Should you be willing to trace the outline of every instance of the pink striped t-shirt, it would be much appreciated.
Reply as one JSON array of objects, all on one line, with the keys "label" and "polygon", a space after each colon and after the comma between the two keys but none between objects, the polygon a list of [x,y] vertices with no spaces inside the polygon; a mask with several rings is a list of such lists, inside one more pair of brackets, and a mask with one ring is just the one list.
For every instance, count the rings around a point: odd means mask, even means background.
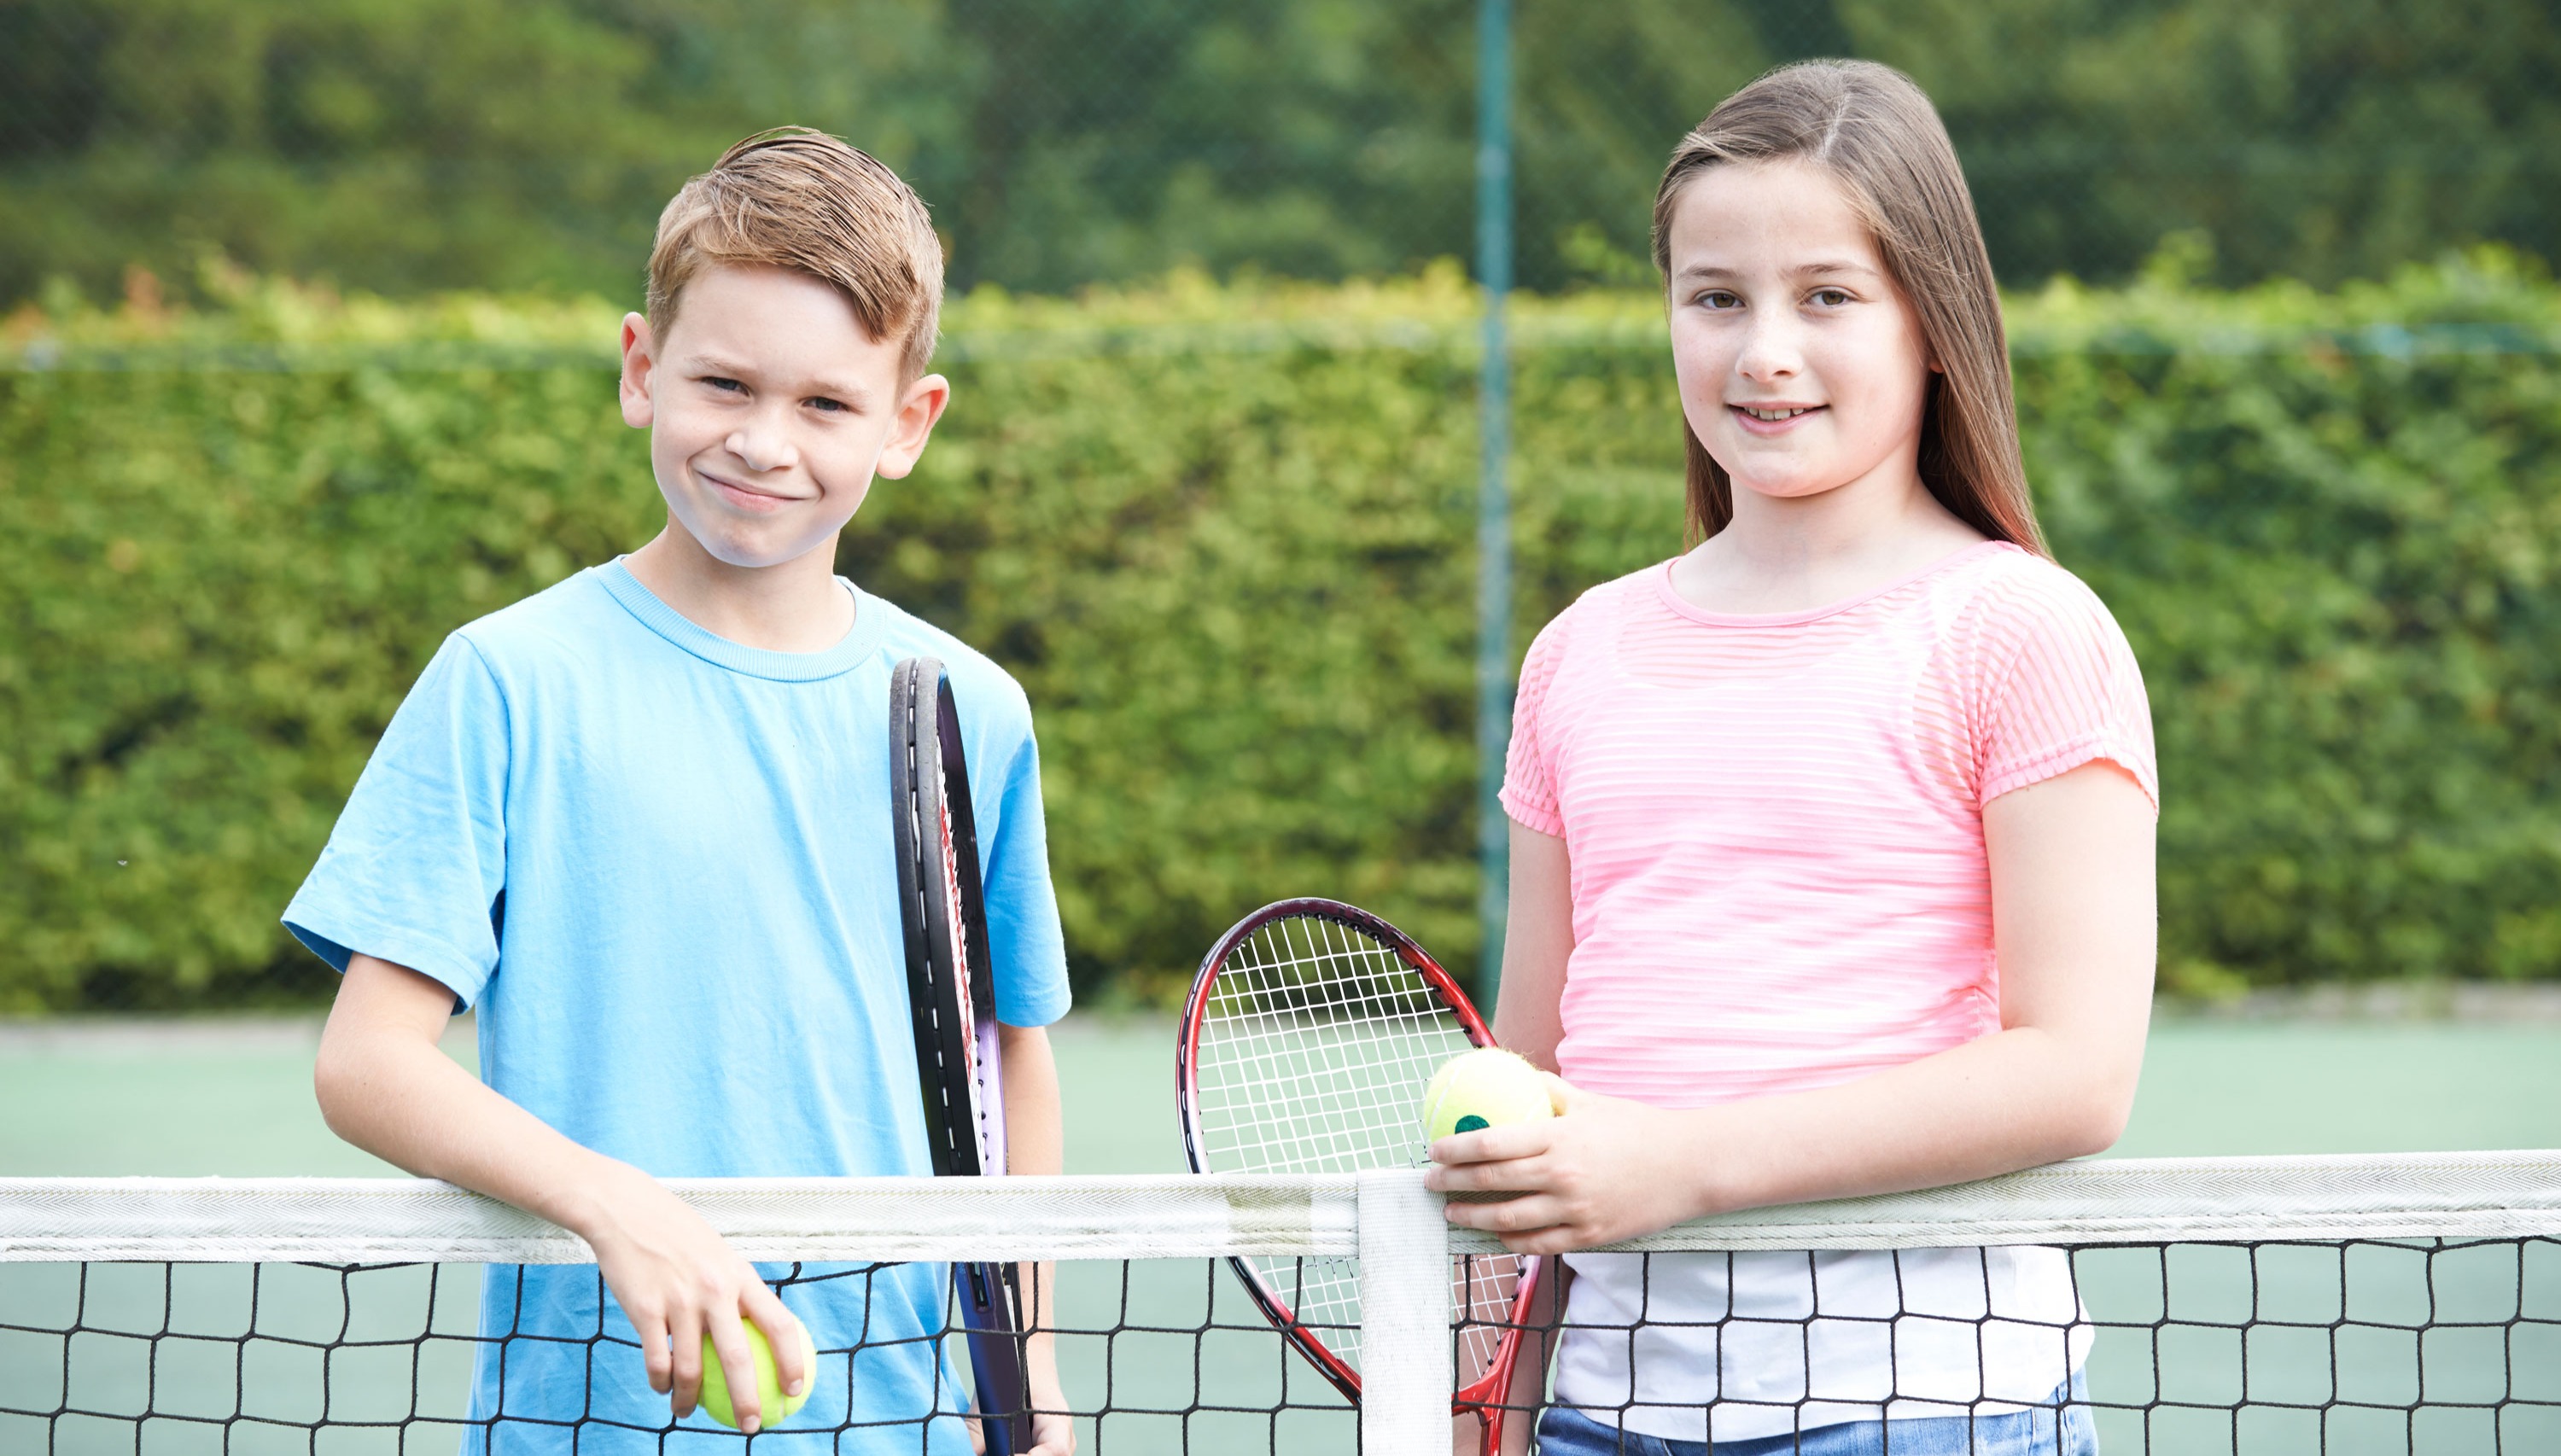
[{"label": "pink striped t-shirt", "polygon": [[1853,600],[1790,615],[1707,613],[1676,595],[1667,563],[1593,588],[1539,633],[1522,670],[1503,802],[1515,821],[1567,841],[1575,939],[1562,1006],[1564,1076],[1593,1090],[1678,1108],[1826,1085],[1922,1057],[1996,1030],[1999,1009],[1981,810],[1992,798],[2099,758],[2120,763],[2157,800],[2147,700],[2130,647],[2098,598],[2065,569],[2005,543],[1983,543]]},{"label": "pink striped t-shirt", "polygon": [[[1982,807],[1995,797],[2098,759],[2120,764],[2158,802],[2143,681],[2124,637],[2096,595],[2062,567],[2005,543],[1983,543],[1851,600],[1800,613],[1745,616],[1706,612],[1677,596],[1667,563],[1593,588],[1538,634],[1521,673],[1503,802],[1518,823],[1567,842],[1574,939],[1562,1000],[1561,1073],[1578,1087],[1660,1106],[1691,1107],[1834,1084],[1959,1046],[2000,1026]],[[1867,1324],[1794,1326],[1818,1304],[1800,1255],[1654,1257],[1650,1289],[1628,1256],[1578,1256],[1558,1397],[1610,1408],[1632,1430],[1678,1438],[1743,1439],[1829,1422],[2040,1398],[2087,1345],[2061,1264],[2034,1254],[1955,1257],[1848,1255],[1827,1266],[1824,1308],[1878,1301]],[[1636,1322],[1637,1312],[1727,1321],[1721,1347],[1712,1327],[1577,1339],[1589,1329]],[[1739,1356],[1762,1342],[1732,1321],[1764,1314],[1775,1370]],[[1886,1341],[1873,1315],[1936,1315]],[[1988,1313],[2024,1323],[1950,1326]]]}]

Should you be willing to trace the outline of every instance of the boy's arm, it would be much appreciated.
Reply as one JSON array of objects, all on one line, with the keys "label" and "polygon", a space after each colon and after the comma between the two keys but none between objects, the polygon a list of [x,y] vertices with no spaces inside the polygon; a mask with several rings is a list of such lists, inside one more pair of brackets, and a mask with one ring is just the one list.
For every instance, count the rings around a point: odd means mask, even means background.
[{"label": "boy's arm", "polygon": [[[752,1267],[686,1205],[640,1170],[578,1145],[443,1055],[436,1043],[453,1009],[453,992],[428,976],[359,953],[351,959],[324,1031],[315,1067],[315,1091],[328,1124],[339,1136],[416,1175],[444,1180],[531,1212],[583,1237],[596,1253],[601,1273],[638,1333],[652,1389],[670,1394],[676,1416],[691,1414],[701,1385],[701,1340],[709,1334],[721,1362],[743,1430],[753,1433],[760,1423],[753,1367],[740,1317],[751,1318],[767,1335],[785,1390],[802,1389],[815,1373],[804,1369],[794,1319]],[[1054,1072],[1049,1107],[1054,1128],[1056,1109]]]},{"label": "boy's arm", "polygon": [[[1052,1177],[1064,1172],[1062,1098],[1053,1052],[1044,1029],[999,1025],[999,1049],[1008,1174]],[[1033,1427],[1036,1445],[1028,1456],[1071,1456],[1076,1443],[1073,1422],[1058,1375],[1055,1350],[1054,1265],[1019,1265],[1018,1275],[1027,1297],[1026,1377],[1034,1410]]]}]

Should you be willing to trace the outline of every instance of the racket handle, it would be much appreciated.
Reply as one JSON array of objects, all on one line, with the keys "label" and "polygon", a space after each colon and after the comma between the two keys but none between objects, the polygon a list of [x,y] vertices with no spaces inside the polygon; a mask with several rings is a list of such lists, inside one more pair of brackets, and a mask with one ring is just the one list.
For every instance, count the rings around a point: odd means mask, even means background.
[{"label": "racket handle", "polygon": [[1033,1446],[1028,1387],[1024,1375],[1024,1343],[1017,1331],[1001,1265],[974,1262],[954,1269],[967,1315],[965,1340],[974,1374],[974,1394],[986,1456],[1017,1456]]}]

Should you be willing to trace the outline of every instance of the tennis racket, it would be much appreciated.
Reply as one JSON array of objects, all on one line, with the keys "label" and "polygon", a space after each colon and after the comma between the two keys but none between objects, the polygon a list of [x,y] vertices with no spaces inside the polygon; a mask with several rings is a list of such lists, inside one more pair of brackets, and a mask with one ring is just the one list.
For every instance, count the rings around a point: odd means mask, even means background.
[{"label": "tennis racket", "polygon": [[[1002,1176],[1006,1166],[999,1048],[972,804],[954,700],[941,663],[922,656],[898,663],[891,678],[892,812],[902,920],[925,1117],[936,1176]],[[953,1265],[987,1456],[1011,1456],[1032,1447],[1018,1281],[1011,1264],[971,1263]]]},{"label": "tennis racket", "polygon": [[[1333,900],[1306,898],[1269,904],[1229,930],[1204,958],[1178,1034],[1178,1103],[1188,1161],[1197,1173],[1334,1173],[1424,1166],[1429,1158],[1420,1109],[1426,1083],[1444,1060],[1493,1040],[1453,979],[1411,939],[1375,914]],[[1473,1412],[1482,1422],[1482,1450],[1499,1451],[1509,1387],[1539,1271],[1536,1257],[1505,1255],[1454,1258],[1451,1289],[1460,1373],[1452,1413]],[[1349,1400],[1361,1398],[1359,1269],[1356,1257],[1243,1256],[1230,1262],[1264,1315]]]}]

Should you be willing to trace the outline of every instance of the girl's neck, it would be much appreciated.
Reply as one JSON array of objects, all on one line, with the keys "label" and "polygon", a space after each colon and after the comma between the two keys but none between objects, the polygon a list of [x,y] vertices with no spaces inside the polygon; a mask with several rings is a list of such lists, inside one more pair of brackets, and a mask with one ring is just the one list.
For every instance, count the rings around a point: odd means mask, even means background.
[{"label": "girl's neck", "polygon": [[1733,518],[1727,527],[1673,564],[1672,585],[1681,598],[1705,611],[1743,615],[1800,612],[1853,598],[1912,574],[1947,556],[1987,539],[1948,511],[1914,475],[1871,477],[1805,497],[1773,497],[1736,484]]}]

